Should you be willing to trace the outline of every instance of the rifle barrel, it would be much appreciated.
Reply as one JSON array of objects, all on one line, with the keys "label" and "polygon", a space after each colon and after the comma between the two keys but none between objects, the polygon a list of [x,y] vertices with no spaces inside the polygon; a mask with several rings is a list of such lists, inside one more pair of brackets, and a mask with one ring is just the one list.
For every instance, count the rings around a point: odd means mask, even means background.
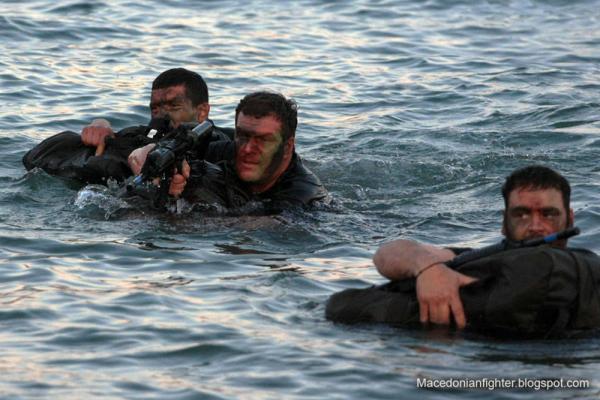
[{"label": "rifle barrel", "polygon": [[489,256],[506,250],[524,247],[531,247],[554,242],[554,241],[566,239],[579,234],[581,230],[577,227],[573,227],[551,234],[544,237],[520,241],[518,242],[509,242],[508,240],[504,240],[499,243],[478,249],[467,251],[458,255],[445,263],[451,268],[455,268],[465,263]]}]

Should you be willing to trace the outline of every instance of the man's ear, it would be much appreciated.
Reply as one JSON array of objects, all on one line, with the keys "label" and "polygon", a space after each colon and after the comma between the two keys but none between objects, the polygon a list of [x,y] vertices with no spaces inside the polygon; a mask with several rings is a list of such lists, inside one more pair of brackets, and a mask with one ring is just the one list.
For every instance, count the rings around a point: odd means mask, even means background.
[{"label": "man's ear", "polygon": [[567,222],[567,228],[569,228],[574,226],[574,212],[572,208],[570,208],[569,211],[569,218]]},{"label": "man's ear", "polygon": [[199,104],[196,108],[197,114],[197,122],[202,122],[208,119],[209,114],[210,110],[210,104],[207,102]]},{"label": "man's ear", "polygon": [[295,143],[295,137],[292,137],[288,138],[284,146],[285,146],[284,153],[285,156],[290,156],[293,154]]},{"label": "man's ear", "polygon": [[503,236],[506,236],[506,211],[503,211],[503,216],[501,232]]}]

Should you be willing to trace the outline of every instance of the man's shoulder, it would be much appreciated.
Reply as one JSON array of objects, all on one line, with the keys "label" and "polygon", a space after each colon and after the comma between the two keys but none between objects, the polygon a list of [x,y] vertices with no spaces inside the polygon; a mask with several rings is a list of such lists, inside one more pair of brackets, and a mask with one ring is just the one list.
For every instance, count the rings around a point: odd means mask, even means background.
[{"label": "man's shoulder", "polygon": [[317,187],[323,187],[321,182],[319,178],[304,164],[300,156],[295,153],[292,162],[288,171],[284,176],[284,180],[288,180],[297,184],[304,184],[311,185]]},{"label": "man's shoulder", "polygon": [[564,250],[568,250],[566,251],[577,253],[589,256],[598,257],[598,254],[591,250],[583,248],[572,247],[568,247]]},{"label": "man's shoulder", "polygon": [[305,166],[300,157],[295,152],[292,161],[285,173],[273,188],[266,193],[276,200],[284,201],[294,203],[300,203],[305,206],[312,204],[313,202],[327,198],[328,193],[317,176]]},{"label": "man's shoulder", "polygon": [[227,160],[233,160],[235,153],[235,145],[233,141],[225,139],[226,140],[221,140],[211,141],[208,145],[208,147],[204,155],[204,159],[212,163],[216,163],[220,161]]},{"label": "man's shoulder", "polygon": [[233,128],[229,128],[221,127],[215,125],[213,129],[213,136],[215,140],[220,141],[233,141],[234,137],[235,131]]}]

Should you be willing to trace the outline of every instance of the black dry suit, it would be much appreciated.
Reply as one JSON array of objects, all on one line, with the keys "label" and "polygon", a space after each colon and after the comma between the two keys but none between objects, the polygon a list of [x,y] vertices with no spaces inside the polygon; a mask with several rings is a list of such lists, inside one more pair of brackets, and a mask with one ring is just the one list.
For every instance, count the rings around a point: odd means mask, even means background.
[{"label": "black dry suit", "polygon": [[[527,338],[555,338],[595,332],[600,326],[600,258],[590,251],[578,249],[559,249],[545,246],[509,250],[464,264],[456,268],[461,273],[478,278],[477,282],[461,288],[460,293],[468,323],[467,329],[495,336]],[[419,308],[415,290],[415,279],[409,279],[363,289],[350,289],[331,295],[326,308],[326,317],[332,321],[346,323],[385,323],[398,326],[415,325],[419,323]]]},{"label": "black dry suit", "polygon": [[[220,142],[213,145],[206,153],[204,159],[190,162],[192,172],[184,191],[183,196],[188,202],[209,205],[216,205],[234,212],[268,214],[277,213],[290,207],[301,207],[310,206],[317,201],[326,199],[329,195],[318,178],[307,168],[303,164],[299,156],[295,152],[288,167],[272,188],[265,192],[257,194],[251,192],[247,185],[238,178],[235,169],[234,162],[235,144],[231,142]],[[258,206],[257,208],[247,209],[253,207]]]},{"label": "black dry suit", "polygon": [[[52,175],[78,180],[84,183],[104,183],[110,178],[120,182],[133,174],[126,159],[133,150],[158,141],[163,135],[169,131],[168,119],[157,118],[152,120],[150,126],[138,126],[126,128],[116,133],[114,138],[109,137],[105,139],[106,146],[103,154],[99,156],[95,155],[96,148],[84,145],[79,134],[71,131],[62,132],[44,140],[23,156],[23,163],[28,171],[37,167]],[[214,141],[223,140],[231,140],[234,131],[230,129],[215,128],[212,133]],[[157,130],[153,137],[148,136],[152,129]]]}]

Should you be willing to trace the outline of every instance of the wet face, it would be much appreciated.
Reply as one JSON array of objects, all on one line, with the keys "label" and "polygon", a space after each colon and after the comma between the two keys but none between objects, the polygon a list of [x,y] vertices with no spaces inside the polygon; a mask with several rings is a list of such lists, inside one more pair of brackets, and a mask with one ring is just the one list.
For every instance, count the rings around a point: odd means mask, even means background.
[{"label": "wet face", "polygon": [[169,116],[172,122],[173,127],[179,126],[179,124],[187,122],[202,122],[208,117],[208,111],[203,109],[209,106],[207,102],[194,107],[191,100],[186,95],[186,90],[184,85],[179,85],[160,89],[152,90],[150,106],[152,118]]},{"label": "wet face", "polygon": [[[535,189],[524,187],[519,187],[509,193],[507,208],[504,215],[503,232],[509,240],[525,240],[545,236],[565,229],[573,225],[573,211],[565,208],[560,190],[552,188],[544,189]],[[565,247],[566,241],[555,242],[555,246]]]},{"label": "wet face", "polygon": [[280,121],[275,117],[271,115],[259,118],[248,116],[241,112],[237,116],[235,137],[236,149],[235,165],[237,174],[240,180],[250,184],[255,192],[261,192],[269,189],[287,168],[292,157],[294,139],[290,138],[284,143],[281,132],[282,126]]}]

